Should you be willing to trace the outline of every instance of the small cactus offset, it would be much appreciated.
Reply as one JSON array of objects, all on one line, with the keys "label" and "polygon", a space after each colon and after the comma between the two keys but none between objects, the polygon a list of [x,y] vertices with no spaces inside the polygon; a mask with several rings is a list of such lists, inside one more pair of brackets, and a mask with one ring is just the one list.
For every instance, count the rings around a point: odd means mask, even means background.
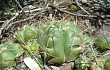
[{"label": "small cactus offset", "polygon": [[82,44],[84,46],[88,45],[87,46],[91,43],[90,40],[91,42],[91,38],[89,38],[86,34],[85,36],[79,27],[75,25],[70,22],[66,21],[60,22],[51,21],[53,22],[51,22],[43,27],[43,32],[42,36],[40,40],[40,45],[43,49],[42,51],[45,53],[41,55],[46,59],[46,61],[47,59],[49,63],[60,63],[58,64],[65,62],[67,62],[75,58],[75,56],[76,56],[80,53],[81,53],[83,46],[82,48]]},{"label": "small cactus offset", "polygon": [[23,42],[23,43],[27,42],[31,39],[35,37],[37,34],[37,28],[33,26],[25,26],[20,30],[22,31],[19,31],[16,37],[16,38],[19,42]]},{"label": "small cactus offset", "polygon": [[110,33],[108,33],[104,36],[101,36],[96,39],[96,45],[100,50],[101,51],[107,51],[105,50],[110,49]]},{"label": "small cactus offset", "polygon": [[3,67],[3,70],[4,70],[4,68],[11,66],[13,63],[14,65],[14,60],[18,54],[22,51],[22,48],[20,44],[19,43],[7,42],[9,43],[0,45],[0,66],[1,64],[0,68],[2,69]]}]

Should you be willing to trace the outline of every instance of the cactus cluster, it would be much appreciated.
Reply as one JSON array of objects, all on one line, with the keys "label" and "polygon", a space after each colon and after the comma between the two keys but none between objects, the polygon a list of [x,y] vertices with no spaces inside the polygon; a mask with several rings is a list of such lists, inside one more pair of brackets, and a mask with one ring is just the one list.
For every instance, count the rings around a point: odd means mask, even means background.
[{"label": "cactus cluster", "polygon": [[[97,57],[98,53],[99,53],[98,50],[97,49],[101,49],[101,50],[105,51],[105,50],[109,49],[109,41],[110,37],[109,34],[105,37],[99,37],[96,39],[89,36],[85,33],[83,31],[78,25],[76,25],[69,21],[52,21],[46,24],[43,24],[42,28],[40,28],[40,29],[34,26],[25,26],[20,30],[16,36],[16,42],[12,42],[12,41],[5,44],[0,45],[0,64],[1,64],[0,68],[4,69],[5,68],[13,64],[14,62],[14,60],[19,53],[20,53],[23,49],[26,54],[24,57],[30,57],[34,59],[37,59],[37,62],[42,69],[43,65],[43,58],[47,63],[54,64],[62,64],[62,63],[71,61],[77,56],[79,56],[76,60],[75,58],[75,64],[76,68],[83,69],[88,69],[86,68],[90,67],[90,70],[94,70],[93,69],[95,65],[97,67],[94,69],[98,70],[103,69],[109,70],[110,69],[109,66],[110,62],[109,55],[101,57]],[[80,56],[78,55],[81,53],[85,52],[88,54]],[[97,62],[100,63],[102,63],[102,67],[100,64],[98,65],[100,66],[96,65],[96,60],[97,58]],[[82,62],[85,63],[90,63],[92,64],[79,64],[79,65],[77,64]],[[93,62],[91,63],[91,61],[95,61]],[[97,44],[96,45],[96,46],[93,45]],[[93,48],[98,48],[96,49]],[[93,60],[94,58],[95,60]]]}]

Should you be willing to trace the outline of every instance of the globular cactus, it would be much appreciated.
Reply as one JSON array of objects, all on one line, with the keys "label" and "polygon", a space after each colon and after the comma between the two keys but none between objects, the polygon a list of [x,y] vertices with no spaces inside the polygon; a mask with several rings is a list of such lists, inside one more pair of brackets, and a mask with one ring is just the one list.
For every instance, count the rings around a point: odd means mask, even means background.
[{"label": "globular cactus", "polygon": [[86,35],[84,35],[81,29],[77,26],[71,23],[72,22],[65,21],[59,22],[53,21],[51,22],[43,27],[43,32],[39,42],[41,47],[42,47],[41,49],[44,54],[42,54],[43,58],[44,58],[50,63],[54,63],[52,64],[56,63],[60,64],[64,62],[67,62],[73,59],[80,53],[81,53],[83,47],[81,46],[88,46],[91,42],[89,41],[92,41],[91,38]]},{"label": "globular cactus", "polygon": [[25,26],[20,30],[22,31],[19,31],[16,37],[16,39],[20,42],[26,43],[27,42],[33,38],[37,35],[37,28],[34,26]]},{"label": "globular cactus", "polygon": [[22,48],[20,44],[11,42],[6,43],[8,44],[1,44],[0,47],[0,63],[1,67],[0,65],[1,70],[3,69],[4,70],[4,68],[11,66],[13,63],[14,65],[14,60],[18,54],[22,51]]},{"label": "globular cactus", "polygon": [[106,35],[98,37],[96,40],[96,46],[100,49],[101,53],[103,51],[107,51],[105,50],[110,49],[110,33],[107,33]]}]

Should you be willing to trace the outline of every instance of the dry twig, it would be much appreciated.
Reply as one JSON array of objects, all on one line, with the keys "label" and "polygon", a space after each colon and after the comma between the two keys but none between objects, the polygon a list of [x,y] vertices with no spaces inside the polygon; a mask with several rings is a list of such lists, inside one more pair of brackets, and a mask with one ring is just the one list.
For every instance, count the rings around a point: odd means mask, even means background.
[{"label": "dry twig", "polygon": [[0,36],[1,34],[3,29],[5,29],[8,24],[16,18],[19,14],[17,12],[16,15],[9,20],[5,22],[7,23],[3,23],[5,24],[1,27],[0,32]]},{"label": "dry twig", "polygon": [[91,15],[88,15],[76,14],[70,12],[65,10],[60,9],[57,7],[51,4],[48,5],[48,6],[58,10],[59,11],[69,14],[74,16],[85,17],[98,17],[94,15],[95,16]]},{"label": "dry twig", "polygon": [[20,22],[25,22],[25,21],[33,19],[34,17],[46,11],[47,10],[43,10],[43,11],[37,13],[32,16],[25,19],[14,22],[9,24],[7,28],[5,29],[8,30],[13,24],[22,23]]},{"label": "dry twig", "polygon": [[[30,17],[25,19],[21,20],[11,23],[9,22],[11,22],[15,19],[16,19],[19,14],[23,12],[21,11],[18,13],[4,13],[7,15],[13,15],[15,17],[13,17],[9,20],[5,22],[7,23],[4,23],[2,27],[0,29],[0,36],[1,34],[4,29],[7,30],[14,24],[15,24],[29,20],[34,18],[35,16],[40,14],[44,12],[45,11],[47,11],[43,8],[39,8],[37,9],[36,9],[28,11],[23,11],[26,13],[34,12],[39,11],[40,11],[42,12],[37,13]],[[43,11],[41,11],[42,9]]]},{"label": "dry twig", "polygon": [[23,13],[24,11],[22,7],[18,1],[16,0],[15,1],[19,7],[22,11]]},{"label": "dry twig", "polygon": [[79,8],[87,14],[90,15],[83,7],[82,8],[78,2],[78,0],[75,0],[75,2]]}]

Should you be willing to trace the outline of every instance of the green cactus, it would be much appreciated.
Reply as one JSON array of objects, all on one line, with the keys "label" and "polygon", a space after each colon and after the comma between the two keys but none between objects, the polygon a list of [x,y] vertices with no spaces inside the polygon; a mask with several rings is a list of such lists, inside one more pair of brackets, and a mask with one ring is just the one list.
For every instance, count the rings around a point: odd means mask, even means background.
[{"label": "green cactus", "polygon": [[37,28],[33,26],[26,26],[22,28],[21,31],[19,31],[16,37],[16,39],[20,42],[24,42],[22,43],[27,42],[31,39],[34,38],[37,34]]},{"label": "green cactus", "polygon": [[16,55],[22,51],[22,48],[20,44],[11,42],[6,43],[8,44],[4,44],[0,45],[0,62],[1,66],[0,67],[1,69],[4,68],[11,66],[14,62],[14,60],[16,57]]},{"label": "green cactus", "polygon": [[110,34],[106,34],[105,36],[101,36],[97,38],[96,43],[97,47],[101,50],[99,51],[104,51],[108,49],[110,49],[110,44],[109,46],[110,40]]},{"label": "green cactus", "polygon": [[[81,46],[82,44],[87,45],[89,44],[90,40],[88,36],[87,35],[83,35],[82,31],[81,30],[78,26],[75,25],[70,22],[65,21],[61,22],[57,22],[53,21],[43,27],[43,34],[40,40],[40,45],[43,49],[41,50],[46,54],[42,54],[43,57],[51,63],[60,63],[58,64],[65,62],[67,62],[71,60],[76,56],[82,51],[82,47]],[[45,52],[46,51],[48,52]]]}]

